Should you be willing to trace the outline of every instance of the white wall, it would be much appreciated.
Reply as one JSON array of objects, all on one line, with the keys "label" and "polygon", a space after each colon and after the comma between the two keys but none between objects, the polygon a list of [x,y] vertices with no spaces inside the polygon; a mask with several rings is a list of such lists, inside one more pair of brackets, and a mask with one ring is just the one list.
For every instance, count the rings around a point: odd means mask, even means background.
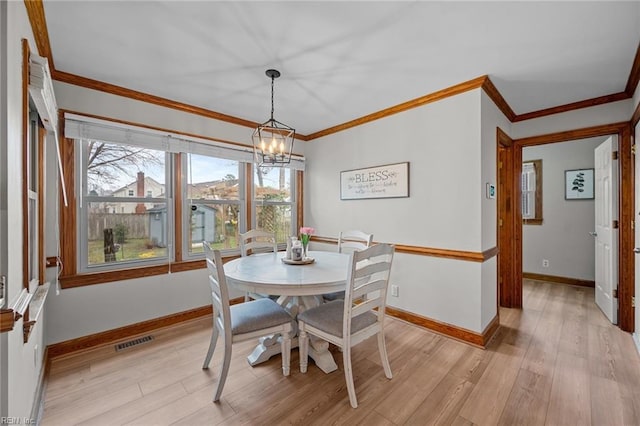
[{"label": "white wall", "polygon": [[[523,161],[542,159],[543,197],[543,225],[523,225],[523,272],[534,273],[595,281],[595,253],[593,237],[589,233],[595,230],[594,208],[595,204],[594,200],[564,200],[564,180],[565,170],[571,170],[594,167],[594,149],[604,141],[606,136],[523,148]],[[549,259],[549,268],[542,267],[542,259]]]},{"label": "white wall", "polygon": [[[483,251],[485,245],[495,245],[495,200],[485,201],[485,181],[495,180],[495,122],[492,141],[481,141],[481,89],[452,97],[309,142],[306,147],[307,171],[305,178],[305,225],[315,227],[318,235],[335,238],[342,229],[359,229],[374,234],[374,241],[477,252]],[[496,312],[495,262],[480,263],[399,253],[395,254],[391,283],[399,286],[399,297],[389,297],[389,305],[406,311],[481,333]],[[340,171],[410,161],[410,197],[396,199],[340,200]],[[486,298],[492,307],[485,309]]]},{"label": "white wall", "polygon": [[[22,266],[22,226],[23,222],[22,199],[22,151],[23,135],[22,110],[23,106],[22,93],[22,52],[21,39],[27,39],[32,51],[36,51],[36,46],[23,2],[6,2],[6,15],[3,15],[0,24],[6,28],[6,37],[0,38],[7,61],[2,63],[2,78],[6,80],[6,100],[6,112],[3,108],[1,120],[7,124],[2,127],[1,143],[6,143],[6,156],[2,157],[0,168],[4,170],[0,178],[6,180],[1,186],[9,189],[2,194],[3,211],[0,215],[6,235],[2,235],[6,250],[3,254],[2,264],[6,260],[6,270],[8,286],[8,305],[15,301],[22,288],[23,279]],[[1,338],[3,344],[0,348],[0,356],[7,367],[7,371],[2,370],[2,391],[8,391],[0,399],[7,406],[0,409],[3,415],[19,418],[29,418],[32,412],[38,380],[42,371],[43,335],[44,321],[39,321],[34,327],[28,343],[23,344],[23,319],[16,322],[13,330]]]},{"label": "white wall", "polygon": [[[485,92],[481,90],[481,160],[482,168],[478,191],[481,200],[482,234],[482,251],[488,250],[497,246],[497,198],[491,199],[487,197],[487,184],[497,185],[497,127],[509,135],[511,131],[511,123],[498,108]],[[497,257],[482,263],[481,282],[481,312],[482,324],[487,325],[498,314],[497,307]]]},{"label": "white wall", "polygon": [[209,305],[211,296],[207,283],[206,268],[192,271],[169,274],[61,290],[59,295],[50,294],[48,324],[48,340],[49,344],[89,335],[199,307]]},{"label": "white wall", "polygon": [[[480,115],[480,89],[452,97],[309,142],[306,147],[307,169],[305,180],[305,225],[314,226],[319,235],[336,237],[341,230],[355,228],[374,233],[374,240],[457,250],[478,251],[482,250],[480,180],[481,176]],[[358,200],[340,200],[340,171],[401,162],[410,161],[410,198]]]}]

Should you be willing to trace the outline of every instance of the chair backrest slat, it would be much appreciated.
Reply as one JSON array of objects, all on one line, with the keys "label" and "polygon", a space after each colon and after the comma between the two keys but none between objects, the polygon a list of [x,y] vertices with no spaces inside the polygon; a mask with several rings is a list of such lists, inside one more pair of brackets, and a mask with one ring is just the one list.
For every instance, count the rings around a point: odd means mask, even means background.
[{"label": "chair backrest slat", "polygon": [[338,240],[338,252],[343,253],[349,253],[355,251],[359,251],[367,248],[371,246],[372,242],[373,234],[368,234],[358,230],[351,230],[349,231],[344,231],[340,232]]},{"label": "chair backrest slat", "polygon": [[386,289],[387,285],[387,281],[383,279],[379,280],[371,281],[365,284],[354,287],[352,291],[353,299],[356,300],[361,297],[370,293],[380,290]]},{"label": "chair backrest slat", "polygon": [[378,273],[382,272],[386,272],[390,267],[389,262],[380,262],[363,264],[355,273],[355,278],[359,278],[364,277]]},{"label": "chair backrest slat", "polygon": [[277,252],[278,250],[275,234],[270,232],[254,229],[241,234],[240,235],[240,248],[242,256],[247,256],[250,250],[252,253],[265,252]]},{"label": "chair backrest slat", "polygon": [[351,317],[353,318],[366,312],[380,307],[381,303],[379,297],[374,299],[368,299],[360,303],[353,306],[351,310]]}]

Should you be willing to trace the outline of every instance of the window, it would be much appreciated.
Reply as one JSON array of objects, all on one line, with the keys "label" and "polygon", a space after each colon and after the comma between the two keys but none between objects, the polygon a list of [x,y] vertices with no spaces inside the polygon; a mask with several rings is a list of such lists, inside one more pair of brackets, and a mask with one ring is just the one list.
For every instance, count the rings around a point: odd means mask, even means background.
[{"label": "window", "polygon": [[297,223],[295,215],[295,170],[277,167],[255,167],[253,191],[254,204],[254,228],[275,233],[277,243],[286,243],[286,238],[291,235],[297,235]]},{"label": "window", "polygon": [[41,190],[39,186],[40,174],[40,165],[43,160],[40,156],[40,146],[44,141],[44,130],[35,106],[29,104],[27,135],[27,142],[25,148],[25,153],[27,169],[25,170],[26,178],[25,199],[26,197],[26,214],[25,233],[27,253],[25,272],[28,290],[31,294],[36,290],[40,280],[40,264],[42,260],[41,239],[41,214],[40,210]]},{"label": "window", "polygon": [[170,133],[166,130],[153,129],[66,112],[64,122],[63,167],[78,178],[66,181],[66,188],[77,195],[69,200],[73,208],[61,210],[62,236],[61,240],[62,260],[65,264],[60,280],[62,288],[66,288],[194,269],[203,267],[202,241],[206,240],[228,255],[239,255],[238,234],[252,227],[272,228],[281,242],[296,229],[298,207],[295,197],[295,172],[304,168],[304,158],[292,160],[291,169],[273,169],[256,176],[256,190],[249,181],[252,174],[253,150],[245,145]]},{"label": "window", "polygon": [[186,249],[187,256],[203,253],[202,241],[207,241],[215,248],[224,251],[237,250],[239,246],[238,239],[239,233],[243,226],[245,214],[244,207],[244,164],[237,161],[196,154],[183,154],[183,168],[186,172],[182,193],[186,194],[183,207],[185,227],[183,231],[183,238]]},{"label": "window", "polygon": [[[166,262],[170,255],[169,248],[173,237],[170,225],[173,215],[167,191],[169,157],[166,152],[88,139],[80,141],[80,167],[82,179],[82,197],[78,212],[80,241],[80,270],[87,270],[121,268],[126,264]],[[148,188],[154,188],[159,195],[155,197],[146,197]]]},{"label": "window", "polygon": [[522,166],[521,186],[522,196],[522,215],[524,224],[542,225],[542,160],[525,161]]}]

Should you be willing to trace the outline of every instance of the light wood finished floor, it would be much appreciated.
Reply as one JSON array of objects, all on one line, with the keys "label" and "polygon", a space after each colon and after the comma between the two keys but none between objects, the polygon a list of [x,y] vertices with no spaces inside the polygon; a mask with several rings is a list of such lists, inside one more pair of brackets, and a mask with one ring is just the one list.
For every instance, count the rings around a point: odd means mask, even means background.
[{"label": "light wood finished floor", "polygon": [[[245,358],[252,348],[252,341],[235,345],[229,377],[220,403],[213,404],[214,380],[219,371],[221,352],[217,351],[209,371],[201,369],[210,334],[210,322],[202,320],[154,333],[155,341],[116,353],[111,346],[52,361],[46,389],[42,425],[162,425],[311,424],[416,425],[439,424],[466,425],[640,425],[640,359],[630,335],[609,324],[595,305],[593,289],[528,280],[524,287],[525,309],[521,310],[500,309],[502,328],[487,350],[475,348],[392,318],[387,322],[386,337],[394,379],[386,380],[380,363],[374,338],[354,348],[354,373],[359,409],[350,408],[342,370],[326,375],[310,361],[308,374],[299,373],[297,349],[293,351],[291,377],[282,377],[279,356],[255,368],[249,366]],[[341,366],[340,352],[333,352]]]}]

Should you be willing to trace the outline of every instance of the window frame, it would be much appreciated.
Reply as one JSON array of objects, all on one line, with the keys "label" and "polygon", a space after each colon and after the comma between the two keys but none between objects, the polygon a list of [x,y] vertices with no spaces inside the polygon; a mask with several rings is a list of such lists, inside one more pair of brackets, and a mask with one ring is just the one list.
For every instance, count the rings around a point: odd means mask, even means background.
[{"label": "window frame", "polygon": [[21,158],[22,174],[21,188],[22,192],[22,240],[23,244],[22,253],[22,290],[19,297],[26,296],[23,300],[28,300],[23,317],[23,343],[27,343],[40,311],[39,309],[32,316],[30,310],[32,298],[44,283],[45,277],[45,232],[44,209],[46,201],[46,195],[44,178],[46,173],[45,163],[47,133],[34,101],[29,91],[30,77],[30,61],[31,51],[27,40],[23,38],[21,42],[22,52],[22,152]]},{"label": "window frame", "polygon": [[[75,163],[76,151],[76,140],[65,134],[60,138],[60,146],[62,167],[65,172],[63,186],[67,193],[73,195],[68,197],[68,207],[60,209],[60,228],[61,262],[64,266],[59,277],[60,287],[64,289],[165,274],[206,268],[205,260],[185,256],[182,244],[173,244],[172,251],[175,261],[162,264],[87,273],[77,271],[78,243],[77,239],[78,219],[77,215],[78,195],[78,170]],[[130,126],[157,133],[196,138],[201,141],[211,142],[215,146],[222,146],[226,149],[244,150],[251,149],[246,144],[221,140],[204,136],[180,133],[174,130],[150,126],[138,123],[82,113],[63,109],[59,109],[60,128],[66,130],[67,115],[73,116],[81,116],[116,124],[122,126]],[[174,211],[174,222],[168,225],[173,227],[175,242],[183,240],[183,195],[181,191],[175,191],[172,200]],[[303,166],[291,167],[295,175],[297,204],[292,214],[296,215],[296,223],[301,223],[303,212],[303,197],[301,191],[303,176],[304,158],[296,160]],[[173,152],[173,188],[182,188],[182,165],[180,152]],[[244,188],[245,194],[251,194],[251,171],[254,163],[241,161],[246,164],[245,184]],[[246,196],[244,201],[246,216],[243,223],[251,223],[252,204],[251,197]],[[240,255],[239,254],[225,253],[225,258],[233,258]],[[62,195],[58,201],[62,203]]]},{"label": "window frame", "polygon": [[[182,258],[185,260],[199,260],[204,259],[204,252],[200,253],[190,253],[188,245],[191,226],[190,200],[188,191],[189,177],[189,155],[207,156],[202,154],[182,153],[180,156],[182,175],[181,173],[181,194],[184,194],[182,202],[182,237],[181,241],[182,251]],[[229,199],[214,200],[206,199],[193,199],[197,204],[212,205],[238,205],[238,232],[242,233],[246,229],[247,217],[246,186],[246,171],[248,164],[238,160],[238,178],[239,191],[237,200]],[[222,256],[239,255],[240,250],[239,245],[233,248],[221,249]],[[220,159],[219,157],[209,156],[208,157]]]},{"label": "window frame", "polygon": [[529,160],[523,161],[523,170],[521,174],[521,204],[525,203],[524,202],[525,193],[522,189],[522,182],[524,175],[524,165],[529,163],[533,165],[533,169],[535,174],[534,212],[534,216],[526,219],[523,211],[523,225],[543,225],[543,179],[542,181],[543,172],[542,159],[538,159],[534,160]]},{"label": "window frame", "polygon": [[[253,165],[251,169],[251,229],[262,229],[257,227],[257,220],[258,216],[257,211],[257,206],[290,206],[291,214],[291,226],[289,230],[289,236],[298,236],[298,221],[300,218],[297,212],[299,190],[298,192],[297,187],[298,183],[297,172],[294,168],[288,168],[290,176],[289,177],[289,185],[290,201],[272,201],[256,200],[256,170],[257,166]],[[278,248],[283,250],[286,246],[286,240],[278,242]],[[288,167],[282,167],[286,169]]]},{"label": "window frame", "polygon": [[[165,151],[165,183],[165,194],[164,198],[129,195],[133,190],[127,190],[127,194],[120,197],[89,195],[88,182],[86,177],[85,150],[87,144],[86,140],[73,139],[78,148],[76,152],[76,169],[78,173],[79,202],[77,204],[77,216],[76,241],[77,247],[81,248],[76,259],[76,270],[80,273],[92,273],[108,271],[116,271],[124,269],[166,264],[174,261],[174,255],[171,249],[175,240],[174,229],[171,225],[174,221],[174,205],[171,201],[173,192],[171,183],[173,179],[172,155]],[[131,260],[108,263],[89,265],[88,234],[88,225],[89,203],[100,203],[102,202],[137,204],[147,204],[151,202],[164,203],[167,207],[167,245],[167,255],[149,259]],[[100,142],[110,143],[108,140]],[[117,214],[122,212],[114,212]]]}]

